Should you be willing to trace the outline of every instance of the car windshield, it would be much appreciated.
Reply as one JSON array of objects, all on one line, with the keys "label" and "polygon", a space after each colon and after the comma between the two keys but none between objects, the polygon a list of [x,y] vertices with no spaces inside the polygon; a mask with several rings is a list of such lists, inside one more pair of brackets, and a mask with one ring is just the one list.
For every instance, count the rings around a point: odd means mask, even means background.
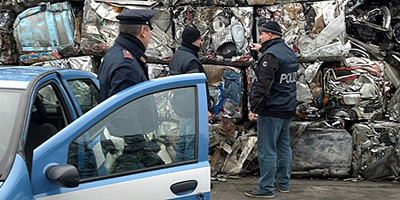
[{"label": "car windshield", "polygon": [[[0,128],[1,126],[0,133],[0,175],[3,173],[9,159],[9,155],[14,148],[12,148],[15,144],[15,142],[10,141],[15,139],[16,133],[14,133],[17,120],[16,118],[17,116],[19,102],[21,98],[22,93],[17,90],[0,90]],[[4,177],[0,177],[0,181],[1,179]]]}]

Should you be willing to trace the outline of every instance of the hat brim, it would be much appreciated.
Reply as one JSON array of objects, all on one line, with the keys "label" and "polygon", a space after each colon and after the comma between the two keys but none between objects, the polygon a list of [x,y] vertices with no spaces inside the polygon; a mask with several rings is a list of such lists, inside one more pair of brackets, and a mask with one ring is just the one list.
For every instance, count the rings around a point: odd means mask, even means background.
[{"label": "hat brim", "polygon": [[148,21],[142,21],[126,20],[120,20],[120,22],[118,23],[123,24],[138,25],[145,25],[149,26],[152,31],[153,29],[152,24]]}]

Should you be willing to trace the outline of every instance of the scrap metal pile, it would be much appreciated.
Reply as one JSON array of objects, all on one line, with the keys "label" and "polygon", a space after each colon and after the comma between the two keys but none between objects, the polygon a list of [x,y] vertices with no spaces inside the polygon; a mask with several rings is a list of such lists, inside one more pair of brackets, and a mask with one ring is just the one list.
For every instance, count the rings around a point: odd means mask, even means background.
[{"label": "scrap metal pile", "polygon": [[[395,47],[399,44],[394,37],[396,30],[390,27],[399,22],[397,8],[390,12],[384,12],[386,6],[397,5],[396,2],[377,3],[354,1],[323,1],[325,2],[279,4],[255,8],[255,27],[262,20],[274,20],[281,23],[285,41],[298,55],[300,62],[299,79],[297,83],[297,116],[291,125],[291,142],[293,158],[293,175],[317,177],[348,177],[372,179],[398,178],[400,170],[399,158],[397,154],[399,133],[398,127],[399,115],[398,100],[399,74]],[[221,123],[210,128],[210,146],[214,145],[218,147],[211,150],[212,174],[216,176],[222,172],[232,175],[257,171],[256,138],[257,131],[254,126],[241,127],[235,132],[228,132]],[[248,67],[247,72],[247,90],[251,87],[254,76],[253,67]],[[369,35],[382,34],[374,40],[358,35],[354,35],[355,30],[366,35],[365,29],[369,29]],[[387,43],[393,48],[388,49]],[[385,25],[388,29],[381,29]]]},{"label": "scrap metal pile", "polygon": [[[180,35],[185,25],[195,25],[201,32],[203,43],[199,54],[207,72],[207,79],[214,106],[214,120],[209,126],[210,139],[209,151],[212,176],[219,177],[224,174],[235,175],[258,171],[256,148],[258,134],[254,123],[247,122],[248,94],[254,79],[254,62],[261,55],[251,51],[249,44],[258,41],[258,27],[263,21],[274,20],[281,24],[284,41],[297,53],[300,63],[297,86],[297,116],[291,125],[291,144],[293,152],[293,175],[308,176],[364,178],[376,180],[399,177],[400,167],[400,158],[398,154],[400,111],[400,73],[400,0],[380,1],[352,0],[315,1],[275,0],[268,1],[250,0],[229,0],[207,1],[181,0],[139,1],[117,0],[52,1],[26,0],[6,0],[1,3],[0,22],[1,62],[4,66],[17,64],[75,68],[96,72],[102,57],[112,45],[119,32],[116,16],[125,9],[149,7],[155,11],[152,39],[146,53],[149,57],[149,74],[152,79],[168,75],[168,62],[181,41]],[[175,123],[167,127],[176,127]]]}]

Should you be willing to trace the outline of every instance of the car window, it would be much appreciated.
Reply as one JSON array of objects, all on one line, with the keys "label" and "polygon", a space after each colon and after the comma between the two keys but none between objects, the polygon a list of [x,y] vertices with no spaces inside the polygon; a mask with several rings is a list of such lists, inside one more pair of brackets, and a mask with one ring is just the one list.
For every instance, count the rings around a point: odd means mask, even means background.
[{"label": "car window", "polygon": [[63,106],[61,94],[60,95],[59,87],[53,84],[47,84],[47,85],[40,88],[38,92],[36,97],[38,97],[44,105],[46,114],[46,122],[50,123],[56,126],[57,130],[60,130],[64,128],[68,123],[67,115],[66,111],[67,109]]},{"label": "car window", "polygon": [[78,137],[70,144],[68,160],[68,163],[74,165],[79,171],[81,179],[128,172],[137,172],[142,170],[157,169],[170,166],[176,163],[180,163],[184,161],[195,161],[197,157],[196,151],[197,147],[198,133],[196,113],[195,87],[187,87],[171,90],[158,92],[154,94],[143,96],[123,106],[105,118]]},{"label": "car window", "polygon": [[[18,115],[17,115],[19,108],[18,104],[19,104],[21,97],[21,92],[17,91],[1,90],[0,93],[0,125],[1,129],[0,134],[0,167],[4,167],[7,162],[9,158],[6,154],[10,150],[10,146],[12,148],[16,142],[11,141],[16,137],[12,137],[16,135],[14,125],[19,122]],[[5,168],[0,168],[0,175],[1,173],[1,169]]]},{"label": "car window", "polygon": [[88,80],[72,80],[68,81],[69,86],[70,86],[79,105],[81,109],[83,114],[85,113],[97,105],[99,101],[100,96],[96,86],[94,84],[91,80],[87,79]]},{"label": "car window", "polygon": [[25,146],[25,152],[28,168],[30,169],[33,154],[33,150],[66,126],[67,123],[66,110],[62,103],[61,98],[61,94],[56,85],[50,83],[42,87],[41,87],[34,97],[33,105],[31,109],[31,113],[26,141]]}]

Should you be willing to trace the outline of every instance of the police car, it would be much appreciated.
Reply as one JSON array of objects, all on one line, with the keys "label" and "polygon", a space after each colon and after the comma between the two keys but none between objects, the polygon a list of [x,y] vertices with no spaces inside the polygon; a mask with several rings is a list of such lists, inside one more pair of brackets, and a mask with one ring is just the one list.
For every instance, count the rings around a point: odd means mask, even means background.
[{"label": "police car", "polygon": [[[208,161],[208,132],[205,75],[195,74],[161,78],[135,85],[99,103],[99,84],[95,75],[89,72],[67,69],[57,69],[41,67],[0,67],[0,199],[9,200],[36,199],[138,199],[142,200],[157,199],[210,199],[210,169]],[[184,160],[174,159],[174,151],[182,138],[179,134],[179,118],[171,114],[171,97],[175,91],[187,91],[179,94],[189,94],[181,97],[194,103],[192,115],[195,120],[194,145],[194,155]],[[131,118],[136,108],[144,107],[142,103],[155,99],[158,116],[155,121],[146,113],[136,112],[135,117]],[[152,129],[139,130],[137,125],[152,124]],[[127,131],[121,134],[118,124],[123,124]],[[126,123],[126,119],[132,119],[132,122]]]}]

